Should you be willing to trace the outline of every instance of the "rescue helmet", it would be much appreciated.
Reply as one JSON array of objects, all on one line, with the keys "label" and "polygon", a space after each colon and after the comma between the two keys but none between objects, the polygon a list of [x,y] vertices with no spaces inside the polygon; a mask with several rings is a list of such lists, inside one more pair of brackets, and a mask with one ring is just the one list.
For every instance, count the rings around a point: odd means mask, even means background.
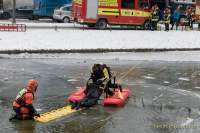
[{"label": "rescue helmet", "polygon": [[97,75],[101,77],[102,76],[103,66],[100,64],[94,64],[94,66],[92,68],[92,72],[96,77]]},{"label": "rescue helmet", "polygon": [[38,81],[33,79],[30,79],[28,82],[27,86],[27,90],[31,91],[32,92],[36,92],[37,90],[38,85]]},{"label": "rescue helmet", "polygon": [[100,64],[95,64],[93,67],[93,73],[96,75],[100,70]]}]

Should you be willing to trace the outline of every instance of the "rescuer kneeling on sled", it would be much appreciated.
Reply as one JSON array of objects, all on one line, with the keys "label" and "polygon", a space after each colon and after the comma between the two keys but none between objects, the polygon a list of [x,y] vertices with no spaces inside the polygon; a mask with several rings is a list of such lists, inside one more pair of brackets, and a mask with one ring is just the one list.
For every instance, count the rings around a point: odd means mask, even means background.
[{"label": "rescuer kneeling on sled", "polygon": [[38,86],[38,82],[37,81],[32,79],[33,80],[29,80],[27,86],[20,91],[17,95],[17,96],[13,102],[13,110],[14,110],[16,114],[10,118],[10,120],[14,119],[27,120],[33,119],[34,116],[40,116],[36,111],[34,107],[33,106],[34,94],[36,91]]},{"label": "rescuer kneeling on sled", "polygon": [[[104,93],[106,93],[106,98],[108,94],[109,95],[111,96],[113,95],[113,91],[109,90],[112,88],[114,89],[119,88],[121,92],[122,90],[122,89],[121,85],[117,84],[115,84],[115,77],[112,77],[111,71],[109,67],[105,64],[94,64],[92,68],[92,70],[91,77],[90,77],[93,81],[95,83],[99,85],[100,85],[103,90]],[[114,79],[114,83],[112,83],[112,78]]]},{"label": "rescuer kneeling on sled", "polygon": [[106,98],[108,94],[109,95],[112,96],[114,94],[113,91],[110,90],[110,88],[114,88],[112,89],[119,88],[121,92],[122,90],[122,89],[121,85],[113,84],[111,81],[112,76],[110,70],[111,69],[104,64],[94,64],[92,68],[91,76],[88,81],[86,88],[86,90],[84,92],[86,96],[80,103],[76,102],[72,104],[72,108],[74,108],[78,109],[82,107],[90,107],[98,103],[99,98],[103,92],[106,94]]},{"label": "rescuer kneeling on sled", "polygon": [[71,108],[74,109],[74,108],[77,109],[85,107],[88,108],[92,106],[97,104],[100,97],[102,93],[102,90],[101,90],[99,85],[96,84],[91,82],[91,80],[89,80],[86,86],[86,90],[85,88],[84,92],[86,96],[84,99],[79,102],[76,102],[72,103],[72,104]]}]

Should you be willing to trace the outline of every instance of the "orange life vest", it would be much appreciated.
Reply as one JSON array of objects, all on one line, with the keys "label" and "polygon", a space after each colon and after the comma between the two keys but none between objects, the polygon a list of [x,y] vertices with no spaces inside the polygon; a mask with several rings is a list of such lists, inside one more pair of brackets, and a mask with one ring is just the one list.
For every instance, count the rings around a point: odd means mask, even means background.
[{"label": "orange life vest", "polygon": [[23,89],[18,93],[16,98],[15,99],[14,103],[17,103],[19,105],[14,104],[13,106],[17,105],[15,106],[21,106],[21,107],[26,105],[26,100],[25,95],[29,93],[31,93],[33,96],[33,100],[34,98],[34,93],[29,91],[25,88]]}]

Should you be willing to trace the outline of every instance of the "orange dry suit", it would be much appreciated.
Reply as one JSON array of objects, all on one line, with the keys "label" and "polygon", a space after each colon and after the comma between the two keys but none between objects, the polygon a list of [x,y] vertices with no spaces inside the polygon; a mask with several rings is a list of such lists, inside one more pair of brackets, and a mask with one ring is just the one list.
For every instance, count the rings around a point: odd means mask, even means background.
[{"label": "orange dry suit", "polygon": [[17,118],[20,119],[24,120],[27,119],[31,119],[35,116],[33,115],[37,115],[37,113],[34,107],[33,108],[34,94],[36,92],[38,84],[36,80],[29,80],[27,87],[21,90],[20,91],[17,95],[14,101],[13,102],[13,109],[17,115]]}]

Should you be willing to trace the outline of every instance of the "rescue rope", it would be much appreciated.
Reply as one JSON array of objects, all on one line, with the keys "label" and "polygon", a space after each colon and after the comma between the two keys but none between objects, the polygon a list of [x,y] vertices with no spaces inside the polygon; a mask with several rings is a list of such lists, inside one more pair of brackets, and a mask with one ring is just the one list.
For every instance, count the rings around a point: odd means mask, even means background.
[{"label": "rescue rope", "polygon": [[130,68],[127,72],[118,79],[118,83],[123,79],[131,72],[139,65],[135,66],[134,66]]},{"label": "rescue rope", "polygon": [[117,82],[118,86],[118,94],[121,100],[124,100],[124,96],[123,98],[122,94],[119,89],[119,84],[121,80],[123,80],[127,75],[128,77],[128,74],[134,70],[139,64],[137,65],[132,67],[122,76],[121,76]]}]

